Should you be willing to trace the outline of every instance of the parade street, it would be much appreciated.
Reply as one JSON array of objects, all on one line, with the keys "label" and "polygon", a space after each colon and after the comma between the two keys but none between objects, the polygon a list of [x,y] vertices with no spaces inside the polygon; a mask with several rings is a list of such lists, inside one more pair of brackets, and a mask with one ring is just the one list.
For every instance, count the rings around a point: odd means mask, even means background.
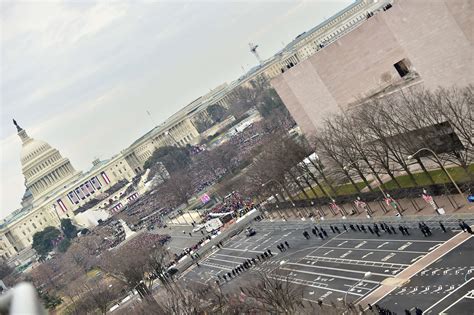
[{"label": "parade street", "polygon": [[[437,216],[424,220],[430,231],[425,235],[420,231],[420,218],[385,218],[384,224],[377,223],[377,234],[373,221],[328,220],[316,223],[309,221],[264,221],[251,224],[257,235],[248,237],[242,233],[227,241],[221,249],[217,248],[184,275],[185,282],[209,283],[214,284],[217,279],[222,290],[234,290],[245,283],[251,282],[253,273],[262,272],[275,279],[286,280],[304,287],[304,299],[315,303],[319,300],[328,305],[332,302],[341,305],[345,301],[354,303],[369,295],[388,278],[395,277],[428,254],[432,252],[459,233],[463,233],[459,225],[458,217]],[[469,314],[466,307],[473,304],[468,294],[472,288],[472,281],[465,283],[474,267],[472,260],[473,243],[471,238],[429,266],[406,283],[383,298],[378,304],[398,313],[418,307],[424,310],[434,305],[433,315],[448,307],[456,307],[456,314]],[[244,262],[252,258],[257,259],[247,271],[236,273],[231,272]],[[256,258],[269,248],[273,254],[266,259]],[[474,221],[473,216],[467,216],[462,219],[471,226]],[[290,247],[284,246],[284,252],[276,247],[286,241]],[[438,305],[434,304],[448,294],[452,295]],[[446,233],[442,229],[438,220],[442,220]],[[399,226],[407,227],[402,234]],[[314,235],[313,227],[319,228]],[[307,236],[302,235],[304,231],[308,232]]]}]

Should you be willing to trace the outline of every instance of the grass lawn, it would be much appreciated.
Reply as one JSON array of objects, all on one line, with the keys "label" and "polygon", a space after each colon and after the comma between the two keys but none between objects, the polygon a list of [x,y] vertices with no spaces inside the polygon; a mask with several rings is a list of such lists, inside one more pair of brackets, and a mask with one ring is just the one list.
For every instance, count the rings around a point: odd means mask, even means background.
[{"label": "grass lawn", "polygon": [[[347,184],[345,184],[338,186],[334,186],[335,190],[337,191],[337,195],[346,195],[358,193],[354,186],[350,183]],[[313,189],[317,194],[316,198],[317,197],[325,197],[320,187],[318,186],[314,186]],[[310,198],[315,198],[315,195],[311,189],[307,188],[305,188],[306,193],[307,193]],[[294,196],[295,199],[306,199],[305,195],[301,192]],[[362,189],[366,186],[364,182],[359,182],[355,184],[360,188],[358,189]],[[329,187],[325,186],[324,185],[324,190],[330,194],[332,197],[332,193]]]},{"label": "grass lawn", "polygon": [[[469,181],[469,177],[468,176],[461,167],[452,167],[446,169],[457,183]],[[442,169],[437,169],[429,172],[435,183],[449,183],[450,181]],[[348,195],[357,193],[357,192],[353,185],[349,183],[338,186],[334,186],[338,195]],[[430,180],[424,172],[413,174],[418,184],[417,186],[427,186],[431,184]],[[408,187],[412,187],[416,186],[411,181],[409,175],[404,175],[396,177],[401,186],[405,188]],[[399,188],[393,180],[384,184],[386,190],[391,190]],[[317,195],[316,197],[325,197],[319,186],[314,186],[313,189]],[[305,188],[306,192],[310,198],[315,198],[315,195],[311,189]],[[304,199],[306,198],[302,192],[301,192],[294,196],[295,199]],[[361,191],[365,186],[364,182],[358,182],[357,185]],[[474,172],[474,163],[469,166],[469,171]],[[324,186],[324,189],[329,193],[331,192],[328,187]]]},{"label": "grass lawn", "polygon": [[[450,167],[452,168],[447,168],[447,170],[453,179],[458,183],[469,181],[469,177],[461,167]],[[429,172],[435,183],[449,183],[450,181],[442,169],[430,171]],[[418,184],[417,186],[426,186],[431,184],[431,183],[427,175],[423,172],[424,173],[419,173],[413,174]],[[402,187],[412,187],[416,186],[411,180],[408,175],[395,177]],[[392,180],[384,184],[387,190],[395,189],[399,188],[393,180]],[[471,164],[468,169],[472,172],[474,172],[474,164]]]}]

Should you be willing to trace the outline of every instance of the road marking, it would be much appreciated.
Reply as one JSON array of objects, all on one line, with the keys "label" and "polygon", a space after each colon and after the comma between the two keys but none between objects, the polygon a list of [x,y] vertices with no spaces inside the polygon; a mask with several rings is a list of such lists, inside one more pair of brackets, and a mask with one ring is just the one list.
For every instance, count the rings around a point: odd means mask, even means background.
[{"label": "road marking", "polygon": [[342,255],[341,254],[340,258],[344,258],[350,254],[351,253],[353,252],[350,250],[348,251]]},{"label": "road marking", "polygon": [[337,245],[339,247],[343,245],[349,241],[345,241],[341,242],[341,243]]},{"label": "road marking", "polygon": [[[294,281],[297,280],[301,280],[299,279],[293,279],[293,283],[301,284],[317,288],[324,289],[328,289],[328,285],[326,284],[320,284],[324,286],[322,286],[307,284],[308,283],[314,283],[314,281]],[[343,277],[332,275],[330,275],[336,278],[339,278],[349,280],[360,281],[360,279],[355,278]],[[291,282],[290,278],[284,277],[279,277],[275,280],[282,280]],[[347,291],[330,288],[331,290],[339,292],[346,293]],[[305,271],[299,271],[304,273],[313,274],[313,272]],[[280,268],[283,270],[287,270],[288,271],[292,269],[284,268]],[[363,296],[363,294],[355,294],[353,295]],[[270,278],[275,278],[275,276],[267,276]],[[371,281],[365,280],[363,281],[367,282]],[[327,274],[321,274],[325,276]],[[376,282],[377,285],[380,282]]]},{"label": "road marking", "polygon": [[234,256],[233,255],[221,254],[217,253],[213,255],[216,256],[221,256],[230,257],[234,258],[248,260],[246,259],[251,259],[251,257]]},{"label": "road marking", "polygon": [[373,252],[370,252],[362,256],[362,259],[367,258],[365,257],[369,257],[368,256],[373,254]]},{"label": "road marking", "polygon": [[439,285],[437,289],[432,292],[432,293],[436,293],[442,290],[443,286],[441,285]]},{"label": "road marking", "polygon": [[[323,246],[320,248],[333,249],[352,250],[366,251],[369,249],[365,249],[347,248],[343,248],[333,247]],[[429,252],[411,251],[400,251],[404,253],[422,254],[426,254]],[[388,250],[380,249],[370,249],[371,251],[390,252],[396,251],[397,250],[392,250],[386,249]]]},{"label": "road marking", "polygon": [[350,239],[338,238],[338,240],[359,241],[365,241],[378,242],[382,241],[395,242],[413,242],[432,243],[443,243],[446,241],[423,240],[425,239],[416,240],[412,240],[400,239],[401,240],[395,239],[358,239],[360,238]]},{"label": "road marking", "polygon": [[385,262],[386,261],[390,259],[391,258],[397,254],[394,253],[390,253],[390,254],[381,259],[381,261]]},{"label": "road marking", "polygon": [[441,310],[440,314],[447,314],[446,312],[452,307],[458,303],[460,301],[465,298],[469,299],[473,299],[472,295],[474,291],[474,290],[472,290],[468,292],[463,296],[461,297],[457,300],[442,311]]},{"label": "road marking", "polygon": [[366,244],[368,242],[364,241],[360,243],[353,248],[359,248]]},{"label": "road marking", "polygon": [[413,292],[413,294],[419,289],[417,287],[413,287],[415,288],[411,291],[406,293],[408,294],[412,294]]},{"label": "road marking", "polygon": [[[363,271],[347,269],[332,267],[307,265],[299,263],[292,263],[290,262],[286,264],[289,265],[293,265],[306,267],[322,269],[327,270],[343,271],[344,272],[355,273],[364,274],[367,272]],[[371,272],[372,275],[374,275],[386,277],[387,275],[380,273]],[[340,277],[330,274],[324,274],[316,273],[314,274],[321,275],[325,275],[329,276]],[[364,280],[365,282],[378,283],[380,283],[378,281],[374,281]],[[360,279],[351,278],[347,278],[349,279],[360,280]],[[284,268],[279,268],[282,269]]]},{"label": "road marking", "polygon": [[471,279],[467,281],[456,289],[454,290],[450,293],[441,299],[430,307],[424,311],[426,313],[431,310],[437,305],[454,293],[460,289],[467,284],[468,284],[473,280],[471,277]]},{"label": "road marking", "polygon": [[389,242],[385,242],[376,247],[379,248],[380,248],[388,244],[389,244]]},{"label": "road marking", "polygon": [[331,257],[313,256],[308,255],[305,259],[312,259],[318,262],[319,261],[333,263],[340,263],[352,265],[356,264],[365,265],[372,264],[372,266],[379,267],[385,267],[387,268],[398,269],[410,266],[408,265],[410,264],[393,263],[386,263],[378,261],[373,261],[361,260],[351,259],[335,258]]},{"label": "road marking", "polygon": [[423,255],[421,255],[412,259],[411,260],[410,262],[412,263],[420,259],[421,258],[425,256]]},{"label": "road marking", "polygon": [[[422,268],[417,267],[418,262],[409,266],[400,273],[397,277],[403,277],[406,279],[410,279],[421,271],[422,269],[427,267],[437,261],[438,261],[453,250],[457,248],[472,237],[472,235],[467,235],[467,236],[463,233],[458,233],[443,243],[443,245],[446,245],[446,249],[442,249],[441,253],[437,253],[438,249],[434,251],[429,253],[422,258],[428,260],[424,264]],[[395,287],[391,287],[383,285],[373,291],[365,297],[357,302],[359,305],[368,303],[373,304],[383,299],[395,289]],[[443,246],[439,247],[442,248]]]},{"label": "road marking", "polygon": [[431,251],[437,248],[443,244],[441,243],[442,244],[437,244],[429,248],[428,251]]},{"label": "road marking", "polygon": [[446,290],[443,292],[445,293],[453,291],[455,288],[455,286],[454,285],[450,285],[450,287]]},{"label": "road marking", "polygon": [[325,256],[334,251],[335,250],[331,250],[323,254]]},{"label": "road marking", "polygon": [[252,252],[261,254],[262,252],[263,251],[258,251],[246,249],[241,249],[233,248],[225,247],[222,249],[229,250],[244,252]]},{"label": "road marking", "polygon": [[412,242],[408,242],[406,243],[397,249],[399,250],[401,250],[399,251],[403,250],[413,244]]},{"label": "road marking", "polygon": [[427,286],[425,289],[419,292],[420,294],[424,294],[429,291],[430,287],[431,286]]}]

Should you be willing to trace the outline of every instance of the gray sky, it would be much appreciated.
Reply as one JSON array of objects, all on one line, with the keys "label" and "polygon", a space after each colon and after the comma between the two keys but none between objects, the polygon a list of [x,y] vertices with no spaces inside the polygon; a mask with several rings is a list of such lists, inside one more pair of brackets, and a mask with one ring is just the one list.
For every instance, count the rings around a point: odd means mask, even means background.
[{"label": "gray sky", "polygon": [[15,118],[31,137],[43,140],[60,150],[63,156],[68,157],[77,170],[88,170],[94,157],[107,158],[123,149],[154,126],[145,111],[151,111],[155,123],[160,123],[183,106],[222,83],[234,80],[243,73],[241,65],[247,70],[257,63],[248,50],[248,42],[259,43],[259,54],[264,58],[270,57],[299,34],[318,24],[352,2],[346,0],[281,1],[195,1],[191,2],[179,1],[5,1],[0,2],[1,55],[0,70],[1,161],[0,217],[4,217],[19,207],[24,190],[24,180],[19,159],[22,144],[10,119]]}]

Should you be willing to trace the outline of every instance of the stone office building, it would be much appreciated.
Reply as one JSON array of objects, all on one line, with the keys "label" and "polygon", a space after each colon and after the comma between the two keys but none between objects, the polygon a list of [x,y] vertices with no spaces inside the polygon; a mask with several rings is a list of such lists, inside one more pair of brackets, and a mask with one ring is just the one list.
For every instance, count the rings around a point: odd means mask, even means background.
[{"label": "stone office building", "polygon": [[331,113],[345,110],[374,95],[412,86],[422,86],[432,89],[442,86],[447,87],[455,85],[462,86],[474,83],[473,42],[474,13],[471,0],[438,0],[428,1],[406,0],[394,0],[368,15],[362,23],[340,34],[338,38],[326,45],[311,56],[273,79],[271,83],[305,134],[310,135],[315,133],[318,126]]}]

